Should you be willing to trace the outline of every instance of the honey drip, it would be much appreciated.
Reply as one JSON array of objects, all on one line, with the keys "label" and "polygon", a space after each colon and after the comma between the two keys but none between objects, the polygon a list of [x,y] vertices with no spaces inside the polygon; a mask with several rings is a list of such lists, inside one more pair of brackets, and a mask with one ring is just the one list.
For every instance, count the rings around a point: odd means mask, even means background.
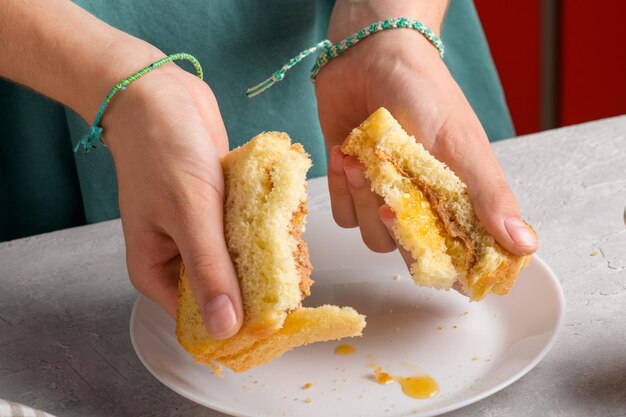
[{"label": "honey drip", "polygon": [[388,384],[394,382],[394,381],[399,383],[403,391],[407,396],[418,399],[428,399],[438,394],[439,388],[435,380],[428,376],[396,377],[382,371],[381,367],[376,367],[374,371],[376,382],[380,384]]},{"label": "honey drip", "polygon": [[334,352],[336,355],[347,356],[345,355],[350,355],[356,352],[356,349],[351,345],[347,344],[343,344],[336,347]]}]

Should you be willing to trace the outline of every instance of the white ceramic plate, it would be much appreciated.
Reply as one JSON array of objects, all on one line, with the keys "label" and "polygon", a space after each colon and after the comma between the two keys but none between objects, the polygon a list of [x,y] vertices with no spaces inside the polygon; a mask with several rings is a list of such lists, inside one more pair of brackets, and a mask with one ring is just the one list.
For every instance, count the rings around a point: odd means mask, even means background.
[{"label": "white ceramic plate", "polygon": [[[398,253],[374,254],[362,244],[358,230],[344,230],[335,226],[329,212],[322,210],[309,216],[306,236],[314,266],[312,295],[304,302],[309,306],[325,304],[349,305],[367,316],[367,326],[362,338],[315,344],[293,350],[273,362],[239,375],[226,370],[222,378],[213,375],[208,367],[197,365],[178,344],[174,333],[175,323],[155,304],[140,295],[132,311],[130,329],[133,346],[144,365],[157,379],[176,392],[200,404],[233,416],[277,416],[306,417],[359,416],[364,417],[433,416],[465,406],[493,394],[520,378],[538,363],[554,343],[564,310],[564,299],[558,280],[546,264],[536,257],[522,273],[512,291],[506,297],[490,296],[475,304],[453,291],[439,291],[417,287],[412,281]],[[437,381],[440,391],[434,398],[419,400],[406,396],[397,383],[381,385],[372,380],[372,361],[394,376],[429,375]],[[356,353],[349,356],[334,355],[334,348],[343,342],[356,347]],[[313,385],[308,389],[301,388],[308,383]]]}]

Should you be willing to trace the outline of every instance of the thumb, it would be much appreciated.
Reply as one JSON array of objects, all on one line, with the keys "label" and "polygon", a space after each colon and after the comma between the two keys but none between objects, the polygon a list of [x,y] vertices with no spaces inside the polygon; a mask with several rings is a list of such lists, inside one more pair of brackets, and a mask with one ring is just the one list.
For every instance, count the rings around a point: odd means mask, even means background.
[{"label": "thumb", "polygon": [[477,217],[491,236],[504,248],[515,255],[529,255],[535,252],[539,245],[537,237],[534,232],[522,219],[517,201],[507,182],[506,177],[495,156],[480,122],[467,105],[470,116],[451,122],[449,121],[439,128],[434,142],[428,149],[435,157],[448,165],[465,183]]},{"label": "thumb", "polygon": [[[489,234],[493,236],[500,245],[510,252],[516,255],[529,255],[535,252],[539,245],[537,237],[534,232],[520,216],[520,210],[514,194],[508,185],[506,177],[491,148],[484,132],[477,121],[477,127],[470,133],[454,129],[450,132],[442,131],[435,150],[435,155],[443,160],[467,185],[467,190],[478,218]],[[473,136],[473,140],[466,139]]]},{"label": "thumb", "polygon": [[243,318],[243,310],[240,290],[235,269],[228,252],[224,237],[223,222],[223,205],[221,195],[214,198],[203,199],[201,204],[203,213],[196,212],[184,217],[176,234],[175,239],[183,260],[191,288],[195,296],[207,331],[210,336],[217,339],[224,339],[232,336],[240,329]]}]

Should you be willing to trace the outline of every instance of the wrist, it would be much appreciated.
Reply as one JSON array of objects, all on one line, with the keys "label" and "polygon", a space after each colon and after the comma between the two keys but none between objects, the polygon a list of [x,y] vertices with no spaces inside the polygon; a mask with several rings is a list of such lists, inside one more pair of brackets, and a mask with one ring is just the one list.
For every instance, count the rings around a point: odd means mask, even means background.
[{"label": "wrist", "polygon": [[[157,48],[144,41],[121,32],[113,35],[106,44],[111,45],[81,69],[82,73],[89,75],[82,80],[82,88],[78,89],[80,95],[72,107],[89,123],[92,123],[100,106],[111,89],[119,82],[133,73],[164,57],[164,53]],[[139,84],[141,80],[137,80],[132,85],[136,89],[135,84]]]},{"label": "wrist", "polygon": [[338,0],[335,4],[329,25],[328,38],[331,42],[335,43],[368,25],[380,20],[398,17],[405,17],[418,20],[429,27],[438,35],[446,12],[448,0],[372,0],[368,1]]}]

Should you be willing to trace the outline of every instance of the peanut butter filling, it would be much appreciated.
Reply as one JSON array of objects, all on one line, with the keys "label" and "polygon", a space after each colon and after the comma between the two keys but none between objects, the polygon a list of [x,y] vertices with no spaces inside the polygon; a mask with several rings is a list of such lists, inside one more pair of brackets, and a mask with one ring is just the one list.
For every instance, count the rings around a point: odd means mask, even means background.
[{"label": "peanut butter filling", "polygon": [[314,282],[310,277],[312,270],[312,266],[309,259],[307,243],[302,240],[303,224],[307,211],[306,200],[303,200],[300,204],[297,210],[293,213],[290,226],[290,235],[297,243],[296,249],[294,250],[292,254],[296,262],[297,271],[300,277],[300,282],[299,286],[302,299],[310,295],[310,287]]}]

